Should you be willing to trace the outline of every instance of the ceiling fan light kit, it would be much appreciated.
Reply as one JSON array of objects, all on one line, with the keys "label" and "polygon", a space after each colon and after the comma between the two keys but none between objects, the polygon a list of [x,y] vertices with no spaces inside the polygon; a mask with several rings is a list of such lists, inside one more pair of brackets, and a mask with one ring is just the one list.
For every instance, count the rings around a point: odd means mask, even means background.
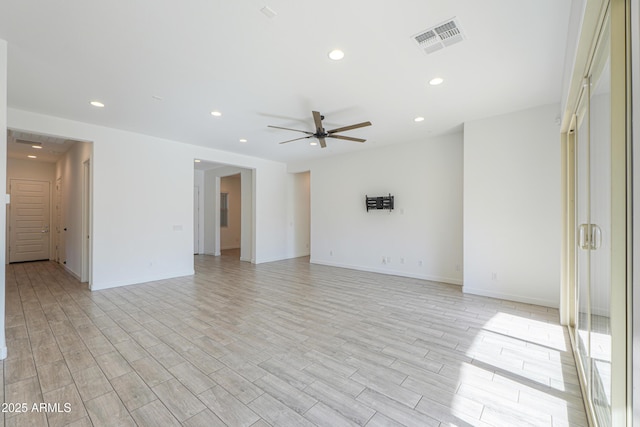
[{"label": "ceiling fan light kit", "polygon": [[[321,121],[324,120],[324,116],[316,111],[312,111],[312,114],[316,131],[313,132],[270,125],[268,127],[299,132],[306,134],[307,136],[292,139],[280,142],[282,144],[304,139],[316,138],[320,144],[322,148],[326,148],[326,138],[332,138],[362,143],[366,141],[365,139],[350,137],[342,135],[338,135],[338,133],[372,125],[369,121],[342,127],[326,131]],[[315,145],[315,141],[311,141],[311,145]]]}]

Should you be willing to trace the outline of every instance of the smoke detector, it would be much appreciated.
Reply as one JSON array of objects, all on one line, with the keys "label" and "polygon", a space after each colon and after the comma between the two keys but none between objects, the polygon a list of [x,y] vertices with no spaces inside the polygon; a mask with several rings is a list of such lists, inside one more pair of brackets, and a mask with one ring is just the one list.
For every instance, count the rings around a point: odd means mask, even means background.
[{"label": "smoke detector", "polygon": [[458,19],[454,17],[450,19],[412,36],[412,37],[418,45],[425,53],[430,54],[439,50],[457,43],[463,41],[465,37],[459,24]]}]

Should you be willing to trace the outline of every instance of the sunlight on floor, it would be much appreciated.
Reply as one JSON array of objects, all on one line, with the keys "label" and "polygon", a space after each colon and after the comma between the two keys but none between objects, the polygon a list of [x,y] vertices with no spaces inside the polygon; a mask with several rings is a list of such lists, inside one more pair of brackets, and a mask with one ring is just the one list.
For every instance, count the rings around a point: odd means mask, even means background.
[{"label": "sunlight on floor", "polygon": [[[478,414],[469,414],[469,399],[477,399],[481,395],[485,404],[481,409],[480,420],[490,425],[508,420],[515,425],[541,425],[566,426],[583,425],[583,420],[572,416],[572,408],[582,408],[582,403],[577,374],[575,370],[567,331],[560,325],[537,320],[527,312],[520,315],[508,312],[497,312],[477,333],[475,339],[466,350],[466,355],[474,359],[469,363],[462,363],[460,367],[459,387],[452,403],[454,414],[463,420]],[[545,408],[544,414],[540,409]]]}]

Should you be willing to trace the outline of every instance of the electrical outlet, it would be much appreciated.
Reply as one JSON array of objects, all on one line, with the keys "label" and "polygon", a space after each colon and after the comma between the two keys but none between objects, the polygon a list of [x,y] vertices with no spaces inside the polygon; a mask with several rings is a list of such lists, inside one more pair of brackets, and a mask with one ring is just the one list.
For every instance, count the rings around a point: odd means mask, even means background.
[{"label": "electrical outlet", "polygon": [[497,272],[492,272],[491,276],[492,280],[495,280],[493,281],[497,280]]}]

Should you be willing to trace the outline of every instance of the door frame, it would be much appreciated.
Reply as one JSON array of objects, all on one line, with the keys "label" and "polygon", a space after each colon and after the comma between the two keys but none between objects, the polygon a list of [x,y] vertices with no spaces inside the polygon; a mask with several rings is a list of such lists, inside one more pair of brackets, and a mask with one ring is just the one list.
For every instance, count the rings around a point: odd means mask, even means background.
[{"label": "door frame", "polygon": [[82,237],[81,260],[81,282],[87,282],[90,290],[92,283],[92,178],[91,157],[83,162],[82,191]]},{"label": "door frame", "polygon": [[[575,173],[575,139],[570,126],[580,98],[583,78],[590,75],[599,36],[606,19],[610,19],[611,37],[611,193],[611,287],[612,377],[611,404],[612,426],[631,426],[632,388],[632,293],[632,205],[631,144],[630,137],[631,115],[630,54],[630,27],[629,0],[587,0],[578,43],[575,63],[565,107],[561,136],[563,155],[563,229],[561,321],[563,325],[575,326],[576,312],[574,305],[576,276],[575,264],[576,256],[574,246],[576,242],[575,199],[576,184],[573,180]],[[591,404],[585,400],[590,421],[595,427]],[[574,335],[570,333],[575,355],[576,349]],[[585,378],[581,378],[584,396],[584,382]]]}]

